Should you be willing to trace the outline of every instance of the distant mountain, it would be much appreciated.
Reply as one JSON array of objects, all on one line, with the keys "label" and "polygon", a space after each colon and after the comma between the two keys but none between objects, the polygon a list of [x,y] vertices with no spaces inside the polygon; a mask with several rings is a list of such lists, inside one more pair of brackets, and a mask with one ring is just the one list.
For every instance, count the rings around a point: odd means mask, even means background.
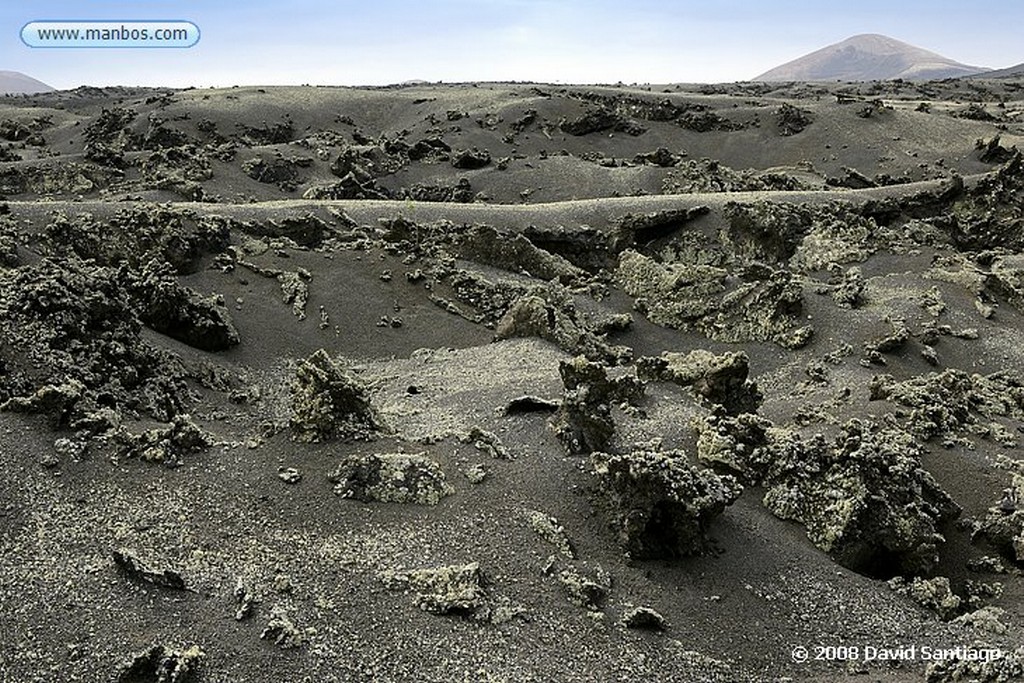
[{"label": "distant mountain", "polygon": [[934,53],[882,35],[864,34],[854,36],[767,71],[753,80],[758,81],[860,81],[900,79],[909,80],[929,80],[967,76],[989,71],[985,68],[966,65]]},{"label": "distant mountain", "polygon": [[46,92],[50,92],[55,89],[44,83],[19,72],[9,71],[0,71],[0,94],[30,94]]},{"label": "distant mountain", "polygon": [[1024,76],[1024,63],[1009,67],[1002,69],[994,70],[985,72],[976,76],[978,78],[1000,78],[1019,77]]}]

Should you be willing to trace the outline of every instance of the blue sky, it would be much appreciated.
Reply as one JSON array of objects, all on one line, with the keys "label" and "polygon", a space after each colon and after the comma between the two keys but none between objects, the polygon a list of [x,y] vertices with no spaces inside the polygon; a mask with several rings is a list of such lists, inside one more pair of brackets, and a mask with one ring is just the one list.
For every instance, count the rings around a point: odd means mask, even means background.
[{"label": "blue sky", "polygon": [[[1012,0],[979,4],[944,0],[769,1],[759,0],[430,0],[412,1],[250,0],[244,3],[213,0],[67,0],[0,3],[0,70],[21,71],[59,88],[93,85],[223,86],[237,84],[383,84],[415,79],[435,81],[526,80],[553,82],[722,82],[748,79],[779,64],[858,33],[881,33],[972,65],[1003,67],[1024,62],[1020,27],[1024,25],[1024,2]],[[22,44],[18,33],[26,22],[47,19],[184,19],[199,25],[203,37],[196,47],[180,50],[72,49],[62,50],[31,49]]]}]

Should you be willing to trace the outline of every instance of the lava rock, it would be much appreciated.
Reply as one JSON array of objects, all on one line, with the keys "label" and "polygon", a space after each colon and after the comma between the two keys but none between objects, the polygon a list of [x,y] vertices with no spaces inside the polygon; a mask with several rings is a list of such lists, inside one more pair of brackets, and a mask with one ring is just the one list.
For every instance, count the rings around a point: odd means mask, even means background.
[{"label": "lava rock", "polygon": [[691,386],[698,395],[712,403],[723,406],[728,413],[733,415],[756,412],[763,398],[756,384],[748,380],[749,360],[745,352],[727,352],[718,356],[706,350],[697,349],[686,354],[666,351],[660,358],[645,357],[637,360],[637,372],[640,379],[672,382],[684,386]]},{"label": "lava rock", "polygon": [[155,644],[137,654],[122,666],[117,677],[117,683],[184,683],[195,678],[199,666],[207,656],[198,646],[194,645],[183,650],[173,650],[159,644]]},{"label": "lava rock", "polygon": [[333,439],[369,439],[384,426],[370,400],[366,388],[351,374],[332,359],[325,350],[321,349],[299,363],[292,389],[292,411],[290,422],[293,438],[297,441],[310,443]]},{"label": "lava rock", "polygon": [[412,503],[426,505],[435,505],[444,497],[454,492],[439,464],[421,454],[394,453],[390,454],[356,455],[345,456],[328,478],[335,486],[335,493],[343,497],[368,502]]},{"label": "lava rock", "polygon": [[698,468],[688,463],[685,454],[680,451],[662,452],[637,451],[626,455],[593,454],[594,466],[609,515],[611,527],[616,530],[620,544],[634,559],[669,558],[701,553],[704,548],[705,533],[712,519],[720,514],[739,497],[743,489],[731,475],[716,475],[713,471]]},{"label": "lava rock", "polygon": [[609,380],[605,367],[601,364],[589,361],[582,355],[571,360],[560,362],[559,369],[565,390],[561,407],[554,417],[552,423],[556,436],[570,455],[586,454],[607,449],[615,430],[611,409],[614,403],[635,403],[643,395],[643,385],[636,377],[625,376]]}]

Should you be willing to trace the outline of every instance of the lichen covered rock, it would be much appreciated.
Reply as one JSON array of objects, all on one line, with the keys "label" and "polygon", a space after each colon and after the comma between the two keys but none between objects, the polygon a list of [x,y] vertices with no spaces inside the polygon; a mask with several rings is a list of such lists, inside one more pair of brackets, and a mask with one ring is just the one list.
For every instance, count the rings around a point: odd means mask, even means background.
[{"label": "lichen covered rock", "polygon": [[121,443],[121,452],[125,457],[138,458],[150,462],[157,462],[173,467],[181,464],[185,456],[203,451],[213,445],[213,437],[194,423],[188,415],[180,414],[175,416],[167,426],[147,430],[137,435],[130,434],[122,428],[116,435],[116,440]]},{"label": "lichen covered rock", "polygon": [[93,266],[74,259],[66,261],[44,259],[39,263],[0,273],[0,346],[3,350],[4,382],[0,384],[0,401],[7,409],[46,413],[53,416],[58,426],[77,429],[95,426],[107,421],[94,419],[101,410],[110,409],[117,415],[143,413],[164,422],[181,412],[190,399],[183,366],[167,352],[155,348],[142,338],[142,327],[131,296],[117,272],[111,268]]},{"label": "lichen covered rock", "polygon": [[221,351],[237,345],[240,339],[230,315],[220,299],[215,296],[204,297],[194,290],[183,286],[173,277],[169,265],[162,266],[153,261],[146,266],[138,277],[128,277],[132,282],[129,289],[139,302],[139,317],[148,327],[196,348],[207,351]]},{"label": "lichen covered rock", "polygon": [[501,602],[489,594],[490,583],[477,562],[464,565],[454,565],[406,571],[385,571],[380,574],[380,579],[389,590],[413,590],[416,594],[416,603],[419,608],[432,614],[443,615],[455,615],[482,620],[498,621],[503,620],[499,613]]},{"label": "lichen covered rock", "polygon": [[335,485],[335,492],[343,497],[365,502],[408,503],[436,505],[442,498],[454,492],[439,464],[421,454],[394,453],[390,454],[352,455],[345,457],[328,477]]},{"label": "lichen covered rock", "polygon": [[615,430],[611,409],[616,403],[635,403],[643,395],[643,385],[637,378],[628,375],[610,379],[603,365],[589,361],[582,355],[568,361],[560,361],[559,370],[565,388],[564,399],[552,422],[557,437],[570,455],[584,454],[607,449]]},{"label": "lichen covered rock", "polygon": [[745,352],[727,352],[718,356],[707,350],[697,349],[686,354],[667,351],[659,358],[645,357],[637,360],[637,371],[641,379],[673,382],[682,386],[691,386],[698,395],[712,403],[722,406],[730,414],[755,412],[761,403],[762,396],[755,383],[748,380],[749,360]]},{"label": "lichen covered rock", "polygon": [[571,296],[548,288],[536,290],[515,300],[498,322],[495,331],[495,340],[501,340],[520,337],[535,337],[549,341],[568,353],[581,354],[592,360],[606,360],[617,362],[629,356],[628,348],[609,345],[577,311]]},{"label": "lichen covered rock", "polygon": [[576,553],[574,548],[563,527],[556,518],[536,510],[526,510],[524,515],[530,527],[544,540],[554,546],[566,557],[570,559],[575,559]]},{"label": "lichen covered rock", "polygon": [[977,533],[988,540],[1000,553],[1020,566],[1024,566],[1024,474],[1014,474],[1011,486],[1004,491],[1000,501],[990,508],[978,527]]},{"label": "lichen covered rock", "polygon": [[558,581],[562,586],[570,602],[595,612],[602,610],[612,587],[612,579],[602,567],[598,566],[590,571],[585,571],[574,565],[571,565],[557,575]]},{"label": "lichen covered rock", "polygon": [[918,577],[909,578],[895,577],[887,582],[889,587],[899,594],[904,595],[923,607],[932,610],[942,619],[948,621],[959,615],[962,610],[962,598],[954,593],[947,577],[942,576],[929,579]]},{"label": "lichen covered rock", "polygon": [[792,433],[774,435],[767,467],[760,478],[767,489],[763,503],[775,516],[796,521],[805,526],[810,540],[844,566],[872,576],[915,575],[927,574],[938,563],[938,551],[945,539],[938,531],[941,524],[958,516],[961,509],[920,465],[921,449],[912,435],[900,429],[880,427],[870,422],[850,420],[831,443],[819,434],[807,440]]},{"label": "lichen covered rock", "polygon": [[700,462],[718,471],[730,474],[749,484],[760,482],[768,471],[773,454],[770,448],[770,431],[774,426],[771,421],[750,413],[744,413],[734,416],[727,415],[724,409],[719,408],[694,425],[697,432],[697,456]]},{"label": "lichen covered rock", "polygon": [[343,439],[369,439],[382,428],[381,420],[371,403],[366,388],[350,373],[333,360],[325,350],[321,349],[299,363],[296,373],[296,379],[292,387],[292,412],[290,423],[294,440],[308,443],[338,438]]},{"label": "lichen covered rock", "polygon": [[873,378],[870,385],[870,399],[875,400],[884,399],[901,407],[900,412],[912,431],[926,439],[958,434],[979,424],[986,424],[996,418],[1005,417],[1024,421],[1024,385],[1012,373],[1000,372],[984,376],[951,368],[939,373],[929,373],[898,381],[888,375],[880,375]]},{"label": "lichen covered rock", "polygon": [[681,451],[655,452],[639,451],[624,455],[594,454],[594,467],[608,511],[610,525],[616,530],[620,543],[630,556],[637,559],[673,557],[700,553],[703,548],[704,535],[710,522],[740,496],[742,488],[733,477],[693,466]]},{"label": "lichen covered rock", "polygon": [[652,608],[644,607],[635,607],[622,616],[622,625],[627,628],[657,631],[663,631],[668,629],[668,623],[664,616]]},{"label": "lichen covered rock", "polygon": [[801,314],[803,309],[802,285],[791,273],[761,265],[746,266],[735,275],[728,269],[715,266],[676,263],[662,264],[631,249],[622,254],[615,276],[616,283],[628,294],[636,299],[636,308],[655,323],[669,328],[698,331],[715,340],[729,342],[752,341],[772,341],[786,348],[800,348],[810,340],[812,329],[802,324]]}]

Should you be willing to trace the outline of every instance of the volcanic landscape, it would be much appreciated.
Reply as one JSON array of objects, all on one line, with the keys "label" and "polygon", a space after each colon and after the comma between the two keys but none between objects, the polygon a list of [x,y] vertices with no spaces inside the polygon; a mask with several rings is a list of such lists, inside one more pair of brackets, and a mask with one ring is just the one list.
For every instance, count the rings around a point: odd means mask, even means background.
[{"label": "volcanic landscape", "polygon": [[414,84],[386,87],[89,88],[0,98],[0,621],[0,680],[174,683],[291,681],[992,681],[1024,678],[1024,157],[1024,78],[908,82],[569,86],[527,83]]}]

